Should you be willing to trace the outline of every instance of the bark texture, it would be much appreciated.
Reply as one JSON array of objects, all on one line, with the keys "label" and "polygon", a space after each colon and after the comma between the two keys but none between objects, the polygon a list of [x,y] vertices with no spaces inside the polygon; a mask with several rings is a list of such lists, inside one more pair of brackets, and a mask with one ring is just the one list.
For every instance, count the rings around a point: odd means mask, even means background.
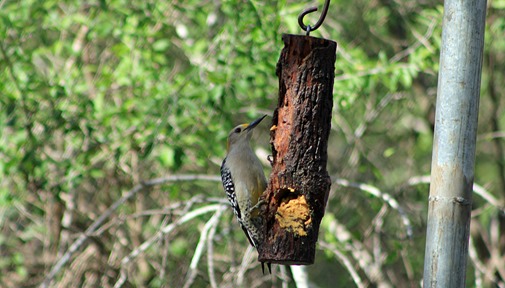
[{"label": "bark texture", "polygon": [[272,171],[264,199],[268,204],[263,207],[264,226],[266,238],[259,248],[259,261],[286,264],[313,264],[319,228],[323,216],[331,182],[326,169],[327,161],[327,143],[331,125],[331,114],[333,102],[332,94],[337,43],[329,40],[305,36],[284,34],[282,38],[285,44],[277,66],[277,75],[279,79],[279,102],[274,114],[271,130],[271,142],[273,156]]}]

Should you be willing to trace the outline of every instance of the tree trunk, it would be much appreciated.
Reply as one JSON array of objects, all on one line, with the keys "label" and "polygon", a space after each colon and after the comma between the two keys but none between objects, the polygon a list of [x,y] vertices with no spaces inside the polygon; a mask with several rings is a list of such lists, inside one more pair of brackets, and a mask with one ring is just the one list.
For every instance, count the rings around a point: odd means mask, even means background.
[{"label": "tree trunk", "polygon": [[313,264],[319,227],[324,211],[331,183],[326,169],[327,159],[327,145],[331,124],[331,116],[333,101],[332,95],[337,43],[329,40],[300,35],[283,35],[284,46],[277,67],[277,75],[279,79],[279,102],[273,117],[270,142],[272,147],[273,159],[270,180],[264,198],[267,203],[262,214],[264,218],[265,238],[259,249],[259,261],[286,264]]}]

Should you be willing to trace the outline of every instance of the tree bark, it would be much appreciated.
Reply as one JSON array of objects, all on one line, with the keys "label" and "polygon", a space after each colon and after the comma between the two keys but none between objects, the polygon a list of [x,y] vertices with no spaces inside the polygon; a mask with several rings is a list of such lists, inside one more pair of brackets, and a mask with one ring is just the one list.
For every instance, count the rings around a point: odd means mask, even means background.
[{"label": "tree bark", "polygon": [[331,116],[333,101],[332,95],[337,43],[329,40],[300,35],[282,35],[285,46],[281,53],[277,68],[277,75],[279,79],[279,99],[278,106],[274,113],[270,140],[273,156],[272,171],[267,189],[263,196],[266,204],[263,209],[265,239],[259,247],[259,261],[291,265],[296,264],[306,265],[314,262],[316,245],[320,223],[322,219],[331,183],[330,178],[326,170],[327,160],[327,145],[331,124]]}]

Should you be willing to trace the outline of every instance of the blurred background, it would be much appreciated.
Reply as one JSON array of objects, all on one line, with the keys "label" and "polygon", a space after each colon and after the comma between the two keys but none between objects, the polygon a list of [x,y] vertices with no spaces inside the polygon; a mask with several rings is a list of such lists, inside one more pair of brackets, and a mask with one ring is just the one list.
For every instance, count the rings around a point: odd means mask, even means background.
[{"label": "blurred background", "polygon": [[[256,130],[253,143],[269,174],[269,124],[278,99],[278,81],[274,71],[282,46],[281,33],[304,34],[297,24],[298,13],[310,6],[322,7],[324,1],[298,1],[190,0],[180,1],[124,0],[110,1],[2,0],[0,10],[0,287],[37,287],[45,280],[52,287],[293,287],[301,285],[296,275],[306,275],[312,287],[420,287],[422,277],[433,129],[443,9],[442,1],[357,0],[353,1],[332,1],[324,24],[310,35],[338,41],[334,89],[334,102],[329,147],[328,171],[334,181],[321,227],[315,264],[301,270],[275,265],[271,275],[262,275],[256,258],[227,203],[219,175],[229,130],[237,124],[249,122],[262,114],[269,115]],[[505,177],[503,92],[505,88],[505,0],[488,0],[475,178],[475,188],[467,282],[470,287],[505,287]],[[320,15],[318,11],[304,18],[306,24],[315,23]]]}]

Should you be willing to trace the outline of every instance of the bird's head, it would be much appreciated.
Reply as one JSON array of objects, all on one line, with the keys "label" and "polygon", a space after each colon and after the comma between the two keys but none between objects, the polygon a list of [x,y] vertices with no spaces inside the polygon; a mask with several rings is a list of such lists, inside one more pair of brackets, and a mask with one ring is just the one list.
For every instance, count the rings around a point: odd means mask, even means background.
[{"label": "bird's head", "polygon": [[253,129],[268,115],[265,115],[255,120],[250,123],[241,124],[232,129],[229,134],[227,144],[227,151],[230,151],[230,148],[234,145],[240,143],[245,140],[246,144],[250,139],[252,134]]}]

